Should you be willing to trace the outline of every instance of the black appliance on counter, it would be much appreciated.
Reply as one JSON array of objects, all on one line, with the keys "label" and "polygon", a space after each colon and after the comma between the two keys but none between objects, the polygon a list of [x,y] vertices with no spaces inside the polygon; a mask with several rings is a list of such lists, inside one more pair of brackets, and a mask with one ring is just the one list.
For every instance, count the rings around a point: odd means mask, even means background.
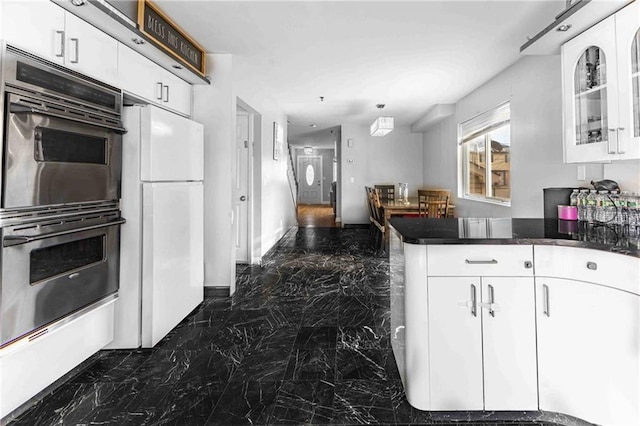
[{"label": "black appliance on counter", "polygon": [[570,195],[575,188],[559,187],[554,188],[543,188],[544,217],[546,219],[558,219],[557,205],[570,205]]}]

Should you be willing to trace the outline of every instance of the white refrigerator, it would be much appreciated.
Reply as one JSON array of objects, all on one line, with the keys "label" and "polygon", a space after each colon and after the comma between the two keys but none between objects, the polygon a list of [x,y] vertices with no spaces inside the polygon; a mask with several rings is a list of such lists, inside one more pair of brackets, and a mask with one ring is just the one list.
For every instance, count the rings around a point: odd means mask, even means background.
[{"label": "white refrigerator", "polygon": [[203,166],[203,126],[196,122],[153,106],[124,107],[123,121],[127,131],[123,138],[122,197],[121,202],[122,216],[128,221],[121,228],[120,286],[116,309],[115,339],[107,348],[122,348],[153,347],[203,300],[204,267]]}]

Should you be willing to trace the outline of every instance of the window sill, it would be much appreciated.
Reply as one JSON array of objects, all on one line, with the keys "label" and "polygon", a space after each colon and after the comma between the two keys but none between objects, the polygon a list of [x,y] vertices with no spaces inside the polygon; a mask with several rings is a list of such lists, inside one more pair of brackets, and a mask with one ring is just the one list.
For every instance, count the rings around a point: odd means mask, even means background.
[{"label": "window sill", "polygon": [[497,199],[485,198],[477,197],[463,196],[462,196],[458,198],[460,199],[470,201],[479,202],[483,203],[496,205],[506,207],[511,207],[511,202],[509,201],[505,201]]}]

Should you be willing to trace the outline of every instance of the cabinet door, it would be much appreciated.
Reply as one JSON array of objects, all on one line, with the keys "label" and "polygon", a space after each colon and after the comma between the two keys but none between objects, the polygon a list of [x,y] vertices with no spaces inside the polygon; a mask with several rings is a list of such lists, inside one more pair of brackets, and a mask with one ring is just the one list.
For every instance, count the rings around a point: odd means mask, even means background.
[{"label": "cabinet door", "polygon": [[70,13],[65,14],[65,31],[66,35],[65,52],[65,66],[87,75],[110,84],[116,85],[118,60],[117,54],[118,42],[98,29]]},{"label": "cabinet door", "polygon": [[477,305],[480,300],[480,279],[471,277],[429,277],[428,282],[428,332],[424,337],[429,339],[429,365],[431,404],[431,410],[483,410],[482,343],[481,314]]},{"label": "cabinet door", "polygon": [[620,150],[617,143],[618,112],[617,97],[617,70],[614,15],[579,35],[562,46],[563,105],[565,162],[578,162],[612,160],[618,158]]},{"label": "cabinet door", "polygon": [[160,102],[162,98],[161,92],[162,80],[162,69],[157,65],[132,49],[123,44],[119,44],[118,49],[118,78],[119,86],[127,92],[153,102]]},{"label": "cabinet door", "polygon": [[538,410],[538,401],[535,322],[535,297],[533,277],[482,277],[482,330],[484,365],[484,392],[485,410]]},{"label": "cabinet door", "polygon": [[190,115],[191,107],[191,86],[186,82],[165,70],[162,70],[163,72],[162,80],[163,84],[163,97],[162,101],[164,106],[187,115]]},{"label": "cabinet door", "polygon": [[64,52],[63,48],[64,42],[64,10],[50,1],[4,1],[2,5],[1,24],[2,36],[8,43],[59,64],[63,63]]},{"label": "cabinet door", "polygon": [[618,91],[620,122],[617,130],[620,144],[620,159],[640,159],[640,2],[636,1],[627,6],[615,15],[616,23],[616,37],[618,61]]},{"label": "cabinet door", "polygon": [[203,256],[203,187],[201,182],[173,182],[169,183],[143,183],[143,200],[142,299],[142,347],[153,347],[203,300],[204,261]]},{"label": "cabinet door", "polygon": [[640,366],[640,296],[602,286],[566,279],[536,278],[536,309],[538,336],[538,357],[540,410],[553,411],[572,415],[593,423],[614,426],[640,424],[639,390]]}]

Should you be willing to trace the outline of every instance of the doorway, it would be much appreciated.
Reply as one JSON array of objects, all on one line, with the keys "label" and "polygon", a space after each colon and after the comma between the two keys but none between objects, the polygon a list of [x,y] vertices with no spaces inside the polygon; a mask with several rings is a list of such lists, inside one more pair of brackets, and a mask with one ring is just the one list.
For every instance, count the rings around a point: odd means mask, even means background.
[{"label": "doorway", "polygon": [[322,204],[323,185],[322,157],[311,155],[298,156],[298,159],[299,183],[298,204]]},{"label": "doorway", "polygon": [[233,192],[235,255],[236,263],[245,264],[250,263],[250,215],[252,203],[251,190],[250,165],[251,157],[250,152],[253,145],[253,114],[238,103],[236,113],[236,136],[235,140],[236,158],[236,163],[233,187]]}]

